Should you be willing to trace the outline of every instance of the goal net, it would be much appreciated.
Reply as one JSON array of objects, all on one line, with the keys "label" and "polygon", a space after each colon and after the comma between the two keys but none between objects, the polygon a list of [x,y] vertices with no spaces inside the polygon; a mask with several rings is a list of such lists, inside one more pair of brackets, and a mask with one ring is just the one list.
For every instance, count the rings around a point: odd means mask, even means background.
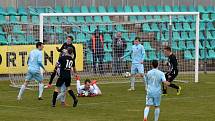
[{"label": "goal net", "polygon": [[[198,82],[198,69],[199,47],[203,46],[199,43],[199,12],[157,12],[155,13],[149,12],[143,13],[44,13],[40,14],[40,25],[36,27],[39,28],[39,40],[45,43],[44,54],[46,54],[46,62],[45,62],[49,72],[53,72],[55,63],[58,59],[59,54],[54,47],[60,47],[66,40],[67,36],[71,36],[74,38],[73,43],[75,45],[77,57],[76,60],[76,67],[78,68],[78,72],[82,78],[96,79],[100,82],[107,83],[119,83],[128,82],[131,68],[131,56],[128,56],[123,59],[119,58],[129,52],[133,44],[135,37],[141,37],[140,43],[145,47],[144,69],[145,73],[151,69],[151,61],[155,59],[159,60],[159,69],[165,72],[168,72],[168,66],[166,65],[168,60],[163,51],[164,46],[167,45],[171,46],[172,50],[176,55],[178,62],[179,75],[177,76],[176,81],[183,82]],[[143,80],[137,76],[138,82]],[[14,73],[9,75],[13,77]],[[10,81],[16,83],[17,81]],[[10,79],[14,80],[14,78]]]}]

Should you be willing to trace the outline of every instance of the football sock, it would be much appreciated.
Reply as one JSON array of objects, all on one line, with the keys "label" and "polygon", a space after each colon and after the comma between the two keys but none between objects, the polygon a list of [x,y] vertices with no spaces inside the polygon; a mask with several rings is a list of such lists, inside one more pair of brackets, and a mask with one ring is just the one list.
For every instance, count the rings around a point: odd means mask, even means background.
[{"label": "football sock", "polygon": [[168,86],[176,89],[180,89],[179,88],[178,86],[174,84],[171,84]]},{"label": "football sock", "polygon": [[51,85],[54,79],[56,74],[56,70],[54,70],[54,71],[51,75],[51,77],[49,83]]},{"label": "football sock", "polygon": [[160,108],[155,108],[154,117],[155,121],[158,121],[159,116],[160,112]]},{"label": "football sock", "polygon": [[64,94],[64,92],[60,92],[57,96],[56,100],[57,100],[61,99],[61,101]]},{"label": "football sock", "polygon": [[132,76],[131,79],[131,88],[134,88],[135,82],[135,77]]},{"label": "football sock", "polygon": [[144,112],[144,119],[147,119],[149,112],[149,107],[145,107]]},{"label": "football sock", "polygon": [[52,105],[55,105],[56,103],[56,99],[58,95],[58,92],[53,91],[55,92],[53,94]]},{"label": "football sock", "polygon": [[43,92],[44,88],[44,84],[43,83],[39,83],[39,98],[42,97]]},{"label": "football sock", "polygon": [[18,97],[21,97],[24,92],[25,88],[25,85],[22,85],[19,92]]},{"label": "football sock", "polygon": [[71,95],[74,101],[76,100],[76,97],[73,91],[72,90],[68,90],[68,92],[70,95],[70,97]]}]

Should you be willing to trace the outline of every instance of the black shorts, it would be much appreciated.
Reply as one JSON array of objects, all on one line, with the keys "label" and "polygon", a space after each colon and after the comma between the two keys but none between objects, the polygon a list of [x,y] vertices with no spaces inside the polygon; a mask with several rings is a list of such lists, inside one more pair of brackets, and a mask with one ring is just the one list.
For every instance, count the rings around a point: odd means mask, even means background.
[{"label": "black shorts", "polygon": [[65,86],[68,87],[70,86],[71,81],[71,77],[65,77],[67,78],[62,77],[59,77],[56,83],[56,86],[59,87],[61,87],[65,82]]},{"label": "black shorts", "polygon": [[167,81],[170,82],[171,82],[176,78],[177,74],[166,73],[165,76]]}]

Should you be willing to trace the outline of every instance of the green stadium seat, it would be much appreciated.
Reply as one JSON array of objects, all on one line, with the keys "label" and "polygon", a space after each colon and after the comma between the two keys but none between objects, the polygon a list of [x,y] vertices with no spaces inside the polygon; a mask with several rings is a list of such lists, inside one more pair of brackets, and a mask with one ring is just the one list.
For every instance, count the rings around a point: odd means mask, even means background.
[{"label": "green stadium seat", "polygon": [[202,31],[200,32],[199,33],[199,38],[200,40],[204,40],[205,38],[205,37]]},{"label": "green stadium seat", "polygon": [[104,25],[99,25],[98,27],[100,32],[101,31],[103,33],[104,33],[108,32],[107,27]]},{"label": "green stadium seat", "polygon": [[85,23],[84,17],[83,16],[80,16],[76,17],[78,23]]},{"label": "green stadium seat", "polygon": [[214,21],[215,21],[215,13],[212,13],[211,16],[211,20]]},{"label": "green stadium seat", "polygon": [[28,14],[25,8],[23,7],[25,6],[20,6],[18,9],[18,15],[25,16],[29,15]]},{"label": "green stadium seat", "polygon": [[28,10],[29,8],[29,12],[31,16],[38,16],[39,15],[36,10],[35,8],[29,7]]},{"label": "green stadium seat", "polygon": [[129,21],[134,23],[134,22],[138,21],[137,20],[136,16],[129,16]]},{"label": "green stadium seat", "polygon": [[196,23],[191,23],[191,31],[195,31],[196,29]]},{"label": "green stadium seat", "polygon": [[62,7],[60,5],[56,5],[55,7],[55,11],[58,13],[63,13]]},{"label": "green stadium seat", "polygon": [[186,22],[185,16],[180,15],[179,17],[178,15],[178,22]]},{"label": "green stadium seat", "polygon": [[97,13],[97,8],[94,6],[90,6],[89,10],[90,10],[91,13]]},{"label": "green stadium seat", "polygon": [[71,16],[67,17],[68,24],[69,23],[76,23],[75,17],[74,16]]},{"label": "green stadium seat", "polygon": [[144,42],[144,44],[143,45],[145,50],[154,50],[156,49],[152,48],[150,42]]},{"label": "green stadium seat", "polygon": [[195,58],[193,57],[191,52],[189,50],[185,50],[187,51],[184,51],[184,59],[189,60],[191,60]]},{"label": "green stadium seat", "polygon": [[93,33],[94,33],[97,28],[96,25],[90,25],[90,32]]},{"label": "green stadium seat", "polygon": [[200,26],[199,30],[201,31],[205,30],[205,23],[201,22],[200,21],[200,25],[198,26]]},{"label": "green stadium seat", "polygon": [[39,7],[41,8],[36,8],[36,10],[38,14],[42,13],[46,13],[46,12],[45,8],[43,8]]},{"label": "green stadium seat", "polygon": [[173,6],[173,12],[180,12],[179,7],[177,6]]},{"label": "green stadium seat", "polygon": [[71,13],[72,12],[69,6],[64,6],[63,11],[65,13]]},{"label": "green stadium seat", "polygon": [[55,34],[55,33],[52,27],[45,27],[44,30],[45,33],[50,34]]},{"label": "green stadium seat", "polygon": [[203,6],[202,5],[198,5],[197,9],[198,11],[198,12],[202,13],[206,13],[206,12]]},{"label": "green stadium seat", "polygon": [[130,51],[132,48],[133,44],[131,42],[127,42],[127,49],[126,47],[125,51]]},{"label": "green stadium seat", "polygon": [[212,49],[214,48],[210,45],[209,41],[206,40],[206,48],[208,49]]},{"label": "green stadium seat", "polygon": [[173,41],[171,46],[173,50],[180,50],[179,46],[178,48],[178,43],[175,41]]},{"label": "green stadium seat", "polygon": [[144,59],[144,61],[150,61],[149,57],[148,56],[147,52],[145,52]]},{"label": "green stadium seat", "polygon": [[128,33],[122,33],[122,38],[124,38],[127,42],[131,41],[133,41],[129,39]]},{"label": "green stadium seat", "polygon": [[89,13],[89,11],[87,7],[88,6],[83,5],[82,7],[81,5],[81,12],[84,13]]},{"label": "green stadium seat", "polygon": [[32,16],[32,20],[31,18],[33,24],[39,24],[39,17],[37,16]]},{"label": "green stadium seat", "polygon": [[145,5],[141,7],[141,11],[144,12],[148,12],[148,10],[147,5],[146,7]]},{"label": "green stadium seat", "polygon": [[3,7],[1,5],[0,7],[0,15],[5,15],[3,16],[7,15],[7,13]]},{"label": "green stadium seat", "polygon": [[17,44],[26,44],[27,42],[25,36],[22,34],[18,35],[17,36]]},{"label": "green stadium seat", "polygon": [[184,41],[188,40],[192,40],[192,39],[188,37],[188,33],[186,32],[181,32],[181,36],[182,40],[186,40]]},{"label": "green stadium seat", "polygon": [[133,7],[133,12],[140,12],[139,6],[135,5]]},{"label": "green stadium seat", "polygon": [[148,15],[150,16],[146,16],[146,20],[152,20],[153,19],[152,16]]},{"label": "green stadium seat", "polygon": [[187,44],[187,49],[195,49],[195,47],[193,41],[187,41],[186,46]]},{"label": "green stadium seat", "polygon": [[164,10],[163,6],[159,6],[161,5],[157,6],[157,12],[164,12]]},{"label": "green stadium seat", "polygon": [[157,60],[158,59],[156,55],[155,51],[149,51],[148,56],[149,54],[149,59],[150,61],[155,60]]},{"label": "green stadium seat", "polygon": [[184,21],[183,25],[183,29],[186,31],[191,31],[191,27],[190,27],[189,23],[185,23]]},{"label": "green stadium seat", "polygon": [[93,23],[94,21],[92,17],[90,16],[86,16],[85,18],[87,23]]},{"label": "green stadium seat", "polygon": [[215,59],[215,54],[214,50],[209,50],[208,53],[209,59]]},{"label": "green stadium seat", "polygon": [[107,12],[105,7],[100,5],[98,8],[98,12],[101,13],[106,13]]},{"label": "green stadium seat", "polygon": [[164,31],[168,31],[168,29],[165,23],[162,23],[161,26],[161,30]]},{"label": "green stadium seat", "polygon": [[109,7],[107,8],[109,13],[115,12],[115,10],[114,6],[110,5],[111,6],[107,6]]},{"label": "green stadium seat", "polygon": [[5,16],[1,15],[0,16],[0,24],[6,24],[7,22]]},{"label": "green stadium seat", "polygon": [[214,25],[212,22],[208,22],[207,25],[207,30],[215,30]]},{"label": "green stadium seat", "polygon": [[58,17],[58,19],[59,23],[64,24],[69,24],[67,20],[67,17]]},{"label": "green stadium seat", "polygon": [[8,15],[17,15],[16,9],[14,7],[10,6],[9,6],[7,10]]},{"label": "green stadium seat", "polygon": [[186,22],[195,22],[193,18],[193,16],[185,16]]},{"label": "green stadium seat", "polygon": [[[209,57],[208,54],[207,50],[200,50],[199,54],[199,58],[202,59],[208,58]],[[193,53],[195,56],[195,51]]]},{"label": "green stadium seat", "polygon": [[85,35],[86,42],[90,41],[92,37],[92,35],[90,34],[86,34],[86,37]]},{"label": "green stadium seat", "polygon": [[58,17],[55,16],[51,16],[50,19],[50,23],[55,24],[59,24]]},{"label": "green stadium seat", "polygon": [[112,52],[111,43],[104,43],[104,52]]},{"label": "green stadium seat", "polygon": [[116,25],[116,31],[122,32],[126,32],[127,30],[126,31],[123,25]]},{"label": "green stadium seat", "polygon": [[208,5],[206,9],[207,14],[208,13],[212,13],[215,12],[213,6],[209,5]]},{"label": "green stadium seat", "polygon": [[149,7],[149,12],[156,12],[156,10],[155,6],[151,5]]},{"label": "green stadium seat", "polygon": [[113,42],[112,41],[112,39],[110,35],[108,34],[104,34],[104,42],[109,43]]},{"label": "green stadium seat", "polygon": [[127,6],[126,4],[125,9],[124,11],[127,12],[132,12],[131,8],[128,4]]},{"label": "green stadium seat", "polygon": [[169,58],[165,57],[165,56],[163,52],[161,51],[160,50],[157,54],[157,58],[160,60],[167,60]]},{"label": "green stadium seat", "polygon": [[181,23],[176,23],[174,27],[173,26],[173,31],[184,31],[184,30]]},{"label": "green stadium seat", "polygon": [[109,16],[103,16],[103,22],[106,23],[112,23],[112,22]]},{"label": "green stadium seat", "polygon": [[106,52],[104,55],[103,63],[104,62],[112,62],[113,58],[112,60],[112,56],[110,52]]},{"label": "green stadium seat", "polygon": [[116,32],[115,27],[114,29],[113,25],[108,25],[107,28],[108,32]]},{"label": "green stadium seat", "polygon": [[5,31],[4,33],[2,26],[0,26],[0,35],[3,35],[7,33]]},{"label": "green stadium seat", "polygon": [[[204,48],[201,41],[199,43],[199,49],[204,49]],[[195,42],[194,40],[194,44],[195,46]]]},{"label": "green stadium seat", "polygon": [[72,12],[75,13],[81,13],[80,7],[78,6],[74,6],[76,7],[72,7]]},{"label": "green stadium seat", "polygon": [[215,49],[215,38],[214,40],[211,40],[210,44],[211,42],[211,48]]},{"label": "green stadium seat", "polygon": [[164,41],[169,41],[169,32],[164,32],[161,36],[161,40]]},{"label": "green stadium seat", "polygon": [[187,48],[185,42],[186,41],[179,41],[178,44],[179,49],[181,50],[185,50]]},{"label": "green stadium seat", "polygon": [[81,33],[78,33],[76,37],[75,42],[80,43],[85,43],[86,41],[85,34]]},{"label": "green stadium seat", "polygon": [[124,12],[123,6],[122,5],[118,5],[117,8],[117,12]]},{"label": "green stadium seat", "polygon": [[206,33],[207,37],[206,35],[207,40],[214,40],[215,38],[211,33],[210,31],[206,31]]},{"label": "green stadium seat", "polygon": [[168,5],[167,4],[164,8],[165,12],[171,12],[172,10],[170,6]]},{"label": "green stadium seat", "polygon": [[199,21],[206,22],[211,21],[209,17],[209,14],[202,14],[201,20]]},{"label": "green stadium seat", "polygon": [[86,62],[87,64],[91,64],[93,61],[93,55],[91,50],[89,48],[87,52],[86,50]]},{"label": "green stadium seat", "polygon": [[151,31],[150,27],[148,23],[144,23],[142,26],[142,30],[145,32],[147,32]]},{"label": "green stadium seat", "polygon": [[35,37],[31,34],[26,36],[26,40],[28,44],[35,44],[36,42],[36,41]]},{"label": "green stadium seat", "polygon": [[8,44],[7,40],[4,35],[0,35],[0,45],[4,45]]},{"label": "green stadium seat", "polygon": [[162,16],[161,21],[162,22],[169,22],[169,17],[167,16]]},{"label": "green stadium seat", "polygon": [[8,22],[15,24],[15,23],[19,23],[16,16],[10,16],[10,21]]},{"label": "green stadium seat", "polygon": [[55,33],[58,34],[63,34],[64,33],[62,27],[60,26],[56,26],[55,29]]},{"label": "green stadium seat", "polygon": [[189,33],[189,40],[195,40],[196,39],[196,35],[195,32],[191,31]]},{"label": "green stadium seat", "polygon": [[94,19],[95,22],[98,23],[102,23],[103,22],[101,16],[95,16]]},{"label": "green stadium seat", "polygon": [[214,38],[215,36],[215,31],[212,31],[211,33]]},{"label": "green stadium seat", "polygon": [[140,21],[144,21],[145,20],[144,16],[137,16],[137,20]]},{"label": "green stadium seat", "polygon": [[27,16],[21,16],[21,22],[24,23],[28,23],[28,20]]},{"label": "green stadium seat", "polygon": [[180,11],[183,12],[187,12],[188,10],[187,11],[187,6],[186,5],[183,5],[180,7]]},{"label": "green stadium seat", "polygon": [[130,39],[129,39],[131,42],[135,39],[136,35],[136,33],[130,33],[129,36]]},{"label": "green stadium seat", "polygon": [[151,27],[151,31],[157,32],[160,31],[158,27],[157,23],[152,23]]},{"label": "green stadium seat", "polygon": [[18,25],[14,25],[13,27],[13,31],[12,29],[13,33],[18,34],[24,34],[26,32],[22,31],[22,26]]},{"label": "green stadium seat", "polygon": [[192,12],[196,12],[196,8],[192,5],[189,6],[189,11]]}]

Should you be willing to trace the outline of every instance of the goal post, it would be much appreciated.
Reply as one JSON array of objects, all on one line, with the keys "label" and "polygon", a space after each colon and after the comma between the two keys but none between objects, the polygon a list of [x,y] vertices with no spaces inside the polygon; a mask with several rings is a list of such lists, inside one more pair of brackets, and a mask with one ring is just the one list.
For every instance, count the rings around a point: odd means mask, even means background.
[{"label": "goal post", "polygon": [[[199,69],[199,26],[200,18],[199,20],[200,14],[199,12],[128,12],[122,13],[118,12],[120,13],[41,13],[39,16],[40,20],[39,25],[39,38],[42,43],[44,39],[44,27],[46,23],[44,22],[44,18],[49,17],[83,17],[107,16],[115,16],[113,17],[122,16],[126,17],[125,16],[129,17],[134,16],[145,16],[143,17],[150,16],[168,16],[169,18],[169,24],[172,24],[173,20],[172,20],[174,15],[174,17],[181,16],[194,16],[195,28],[195,40],[194,44],[195,48],[195,53],[193,54],[194,58],[194,60],[192,61],[195,66],[194,65],[194,69],[181,69],[183,70],[185,74],[190,71],[194,72],[194,77],[193,82],[199,82],[199,76],[198,78],[199,72],[198,73]],[[125,26],[129,28],[131,26],[128,24],[133,24],[134,26],[139,23],[142,24],[147,23],[147,21],[142,20],[144,21],[137,21],[129,23],[130,22],[126,23],[126,21],[124,26]],[[188,59],[188,62],[184,62],[183,64],[185,63],[188,65],[183,65],[184,67],[189,66],[191,66],[191,64]],[[120,22],[119,22],[112,22],[114,23],[109,23],[115,25],[120,24]],[[81,24],[88,25],[91,23],[86,23],[86,22]],[[150,21],[153,25],[153,21],[155,22],[153,19]],[[162,22],[156,21],[157,22],[160,24]],[[123,21],[121,21],[121,24],[125,22]],[[98,25],[102,24],[104,23],[98,23]],[[52,25],[49,26],[57,26],[52,24]],[[58,26],[62,26],[63,26],[62,24]],[[158,46],[162,46],[160,45],[155,45]],[[75,23],[73,23],[74,25],[75,27]],[[90,75],[88,76],[92,76],[94,75]],[[162,31],[160,30],[161,32],[162,34]],[[66,25],[69,26],[71,25]],[[131,28],[134,29],[136,28]],[[171,40],[171,37],[170,38]]]}]

